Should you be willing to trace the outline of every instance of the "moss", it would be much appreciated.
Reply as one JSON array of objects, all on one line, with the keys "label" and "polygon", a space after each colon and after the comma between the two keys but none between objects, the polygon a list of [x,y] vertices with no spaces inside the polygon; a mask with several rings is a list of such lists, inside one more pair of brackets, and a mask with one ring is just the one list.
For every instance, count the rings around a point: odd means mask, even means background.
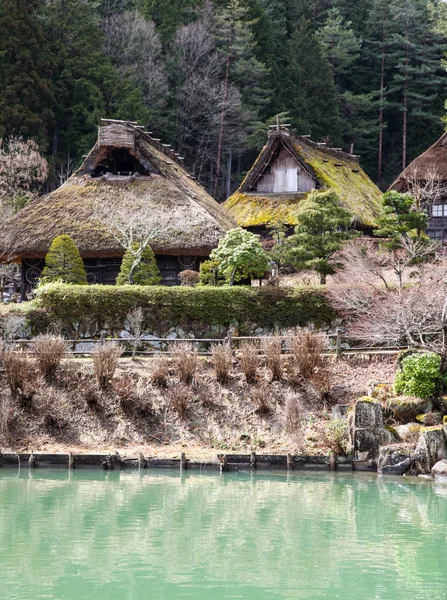
[{"label": "moss", "polygon": [[443,425],[437,425],[435,426],[422,427],[420,430],[422,434],[423,433],[433,431],[442,431],[443,429]]},{"label": "moss", "polygon": [[358,399],[357,402],[367,402],[376,404],[380,404],[380,402],[376,399],[372,397],[368,396],[363,396]]},{"label": "moss", "polygon": [[443,417],[443,425],[447,425],[447,415]]}]

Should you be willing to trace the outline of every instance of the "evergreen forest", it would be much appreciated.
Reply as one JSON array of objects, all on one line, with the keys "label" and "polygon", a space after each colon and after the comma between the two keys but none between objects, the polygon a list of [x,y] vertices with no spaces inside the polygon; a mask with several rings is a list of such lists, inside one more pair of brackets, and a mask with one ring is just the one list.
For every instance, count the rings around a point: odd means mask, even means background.
[{"label": "evergreen forest", "polygon": [[18,136],[35,141],[50,164],[49,188],[54,187],[71,174],[94,143],[101,117],[138,121],[184,156],[187,167],[219,201],[235,190],[265,141],[268,128],[278,118],[299,133],[359,155],[363,167],[384,190],[410,161],[432,144],[443,133],[446,96],[447,4],[440,0],[0,0],[0,138]]}]

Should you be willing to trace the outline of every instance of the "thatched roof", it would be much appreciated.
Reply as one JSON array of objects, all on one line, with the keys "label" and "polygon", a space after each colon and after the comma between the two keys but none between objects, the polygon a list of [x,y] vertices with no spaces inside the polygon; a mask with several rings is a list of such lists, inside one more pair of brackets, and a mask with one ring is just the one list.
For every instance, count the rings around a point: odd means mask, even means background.
[{"label": "thatched roof", "polygon": [[256,183],[281,145],[289,151],[307,172],[315,178],[317,183],[316,189],[324,189],[333,188],[340,197],[342,204],[353,213],[356,223],[369,227],[375,225],[381,209],[381,192],[359,165],[357,157],[312,141],[306,137],[300,136],[291,131],[282,129],[270,131],[268,141],[239,188],[223,205],[234,218],[241,227],[250,227],[265,225],[278,220],[290,225],[298,225],[302,200],[307,197],[308,193],[274,193],[264,194],[254,191]]},{"label": "thatched roof", "polygon": [[[122,254],[123,250],[110,233],[109,229],[96,219],[98,205],[111,202],[132,207],[132,202],[144,200],[154,209],[150,217],[157,234],[150,244],[155,253],[207,255],[215,247],[226,232],[237,225],[229,215],[186,171],[179,156],[133,124],[109,121],[100,127],[98,140],[78,171],[59,188],[53,192],[32,202],[16,214],[6,225],[11,242],[8,248],[0,248],[0,255],[10,254],[12,246],[15,256],[44,256],[56,235],[67,234],[72,237],[84,257]],[[118,148],[123,149],[134,163],[137,172],[127,176],[109,173],[104,165],[110,165]],[[3,238],[0,231],[0,243]]]},{"label": "thatched roof", "polygon": [[447,182],[447,131],[427,150],[409,164],[409,165],[399,176],[390,187],[389,189],[401,192],[407,191],[409,186],[417,180],[424,181],[435,178],[438,182]]}]

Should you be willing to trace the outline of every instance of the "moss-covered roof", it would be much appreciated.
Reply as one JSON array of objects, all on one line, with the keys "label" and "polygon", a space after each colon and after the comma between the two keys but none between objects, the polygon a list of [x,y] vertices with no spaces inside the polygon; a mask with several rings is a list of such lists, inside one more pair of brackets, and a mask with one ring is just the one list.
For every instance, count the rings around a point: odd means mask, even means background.
[{"label": "moss-covered roof", "polygon": [[[236,226],[232,218],[187,172],[172,151],[163,147],[140,129],[133,127],[135,138],[135,148],[130,152],[148,169],[147,174],[125,177],[109,175],[92,176],[96,167],[104,157],[108,147],[97,142],[78,171],[55,191],[32,202],[16,214],[4,227],[8,234],[3,236],[0,230],[0,241],[8,239],[8,246],[0,249],[0,255],[11,255],[11,249],[15,256],[37,256],[45,254],[54,238],[65,233],[72,237],[83,256],[122,254],[123,250],[104,225],[95,218],[96,207],[103,202],[125,204],[131,209],[134,202],[143,200],[153,207],[151,221],[159,232],[151,243],[154,252],[161,254],[188,254],[207,255],[215,247],[226,232]],[[130,129],[129,123],[114,128]]]},{"label": "moss-covered roof", "polygon": [[360,166],[357,158],[349,154],[327,148],[289,131],[282,130],[270,132],[268,141],[237,191],[223,205],[237,222],[239,226],[246,227],[264,225],[276,220],[280,220],[290,225],[298,225],[301,202],[308,195],[304,193],[263,194],[253,191],[254,184],[268,161],[279,144],[285,146],[306,169],[314,175],[321,189],[333,188],[339,196],[343,205],[353,213],[356,222],[364,226],[374,226],[381,210],[381,192]]}]

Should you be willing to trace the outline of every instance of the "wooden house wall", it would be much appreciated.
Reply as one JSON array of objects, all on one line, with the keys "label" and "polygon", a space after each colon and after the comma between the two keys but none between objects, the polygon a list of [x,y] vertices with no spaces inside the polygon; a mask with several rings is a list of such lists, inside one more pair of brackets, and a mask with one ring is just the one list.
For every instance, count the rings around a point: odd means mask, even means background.
[{"label": "wooden house wall", "polygon": [[316,187],[316,181],[302,166],[285,148],[281,148],[279,153],[266,168],[258,180],[257,185],[257,191],[260,193],[277,193],[296,192],[301,193],[308,192]]},{"label": "wooden house wall", "polygon": [[128,128],[124,127],[120,124],[111,124],[99,127],[98,138],[98,142],[100,146],[110,146],[118,148],[124,148],[135,149],[135,129]]}]

